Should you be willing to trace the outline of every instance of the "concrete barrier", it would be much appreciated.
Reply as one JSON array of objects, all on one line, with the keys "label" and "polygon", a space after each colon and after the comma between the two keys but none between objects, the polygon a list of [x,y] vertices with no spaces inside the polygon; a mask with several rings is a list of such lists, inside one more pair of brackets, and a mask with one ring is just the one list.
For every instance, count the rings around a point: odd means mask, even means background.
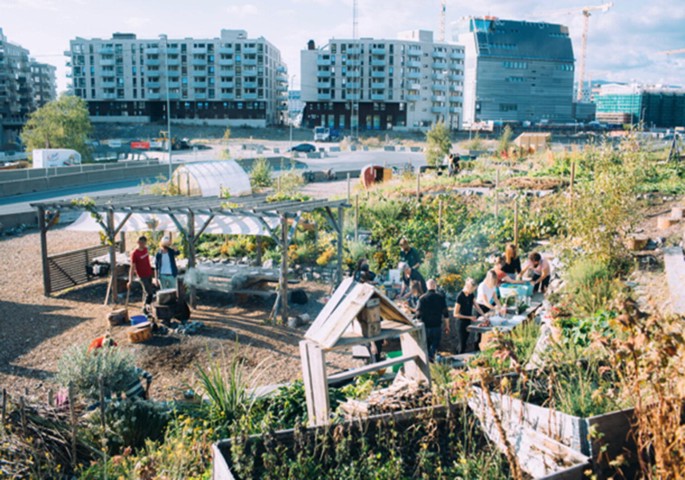
[{"label": "concrete barrier", "polygon": [[159,160],[147,160],[143,161],[84,164],[79,166],[44,168],[36,168],[9,170],[0,171],[0,183],[15,180],[25,180],[60,175],[105,170],[109,170],[125,168],[135,168],[149,166],[159,165]]},{"label": "concrete barrier", "polygon": [[123,180],[154,177],[168,173],[168,165],[157,164],[149,166],[87,171],[82,173],[73,173],[42,177],[0,182],[0,197],[51,190],[83,185],[89,185]]}]

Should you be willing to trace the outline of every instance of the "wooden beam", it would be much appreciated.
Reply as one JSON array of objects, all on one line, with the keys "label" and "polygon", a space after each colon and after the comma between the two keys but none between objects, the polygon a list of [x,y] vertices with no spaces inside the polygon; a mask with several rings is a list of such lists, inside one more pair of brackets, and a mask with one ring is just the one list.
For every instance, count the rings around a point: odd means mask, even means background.
[{"label": "wooden beam", "polygon": [[307,402],[308,418],[309,426],[326,425],[330,422],[329,413],[330,409],[325,360],[325,353],[315,343],[304,340],[300,342],[301,361],[303,372],[303,380]]},{"label": "wooden beam", "polygon": [[116,228],[114,229],[113,236],[114,237],[119,233],[132,214],[130,212],[126,214],[124,218]]},{"label": "wooden beam", "polygon": [[214,214],[210,214],[208,218],[204,223],[196,234],[195,237],[195,242],[194,240],[195,244],[199,238],[203,233],[209,225],[214,218]]},{"label": "wooden beam", "polygon": [[40,231],[41,256],[43,277],[44,295],[49,296],[51,292],[51,283],[49,271],[47,238],[47,225],[45,211],[45,207],[39,206],[37,212]]},{"label": "wooden beam", "polygon": [[343,251],[344,231],[343,227],[344,217],[344,209],[341,205],[338,208],[338,234],[337,257],[337,284],[341,284],[343,277]]},{"label": "wooden beam", "polygon": [[412,360],[405,365],[405,375],[409,378],[414,380],[420,383],[425,382],[430,386],[430,368],[428,362],[425,334],[425,330],[421,322],[417,322],[419,328],[400,335],[400,339],[403,356],[412,357]]},{"label": "wooden beam", "polygon": [[[196,264],[195,252],[196,252],[195,223],[195,217],[192,211],[187,214],[187,234],[188,256],[188,268],[195,268]],[[197,294],[195,285],[191,285],[190,290],[190,305],[194,310],[197,305]]]},{"label": "wooden beam", "polygon": [[327,381],[329,385],[342,382],[364,374],[370,373],[372,372],[413,361],[416,359],[416,355],[402,355],[402,356],[367,365],[328,376]]},{"label": "wooden beam", "polygon": [[330,207],[326,207],[324,210],[326,215],[325,216],[328,222],[337,233],[340,233],[341,231],[340,225],[338,223]]},{"label": "wooden beam", "polygon": [[281,242],[282,252],[281,267],[279,285],[279,290],[281,313],[281,319],[284,325],[286,324],[288,319],[288,284],[287,280],[288,270],[288,250],[289,246],[288,237],[288,225],[287,218],[284,214],[281,218]]}]

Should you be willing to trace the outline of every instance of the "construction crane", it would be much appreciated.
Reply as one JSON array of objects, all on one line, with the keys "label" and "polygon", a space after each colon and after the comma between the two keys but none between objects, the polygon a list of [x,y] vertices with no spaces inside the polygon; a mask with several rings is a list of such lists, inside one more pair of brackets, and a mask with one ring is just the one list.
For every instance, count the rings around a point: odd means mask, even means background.
[{"label": "construction crane", "polygon": [[447,4],[446,0],[441,0],[441,10],[440,15],[439,32],[439,36],[438,41],[444,44],[446,36],[446,12]]},{"label": "construction crane", "polygon": [[601,5],[581,7],[573,10],[558,12],[561,14],[574,14],[581,13],[584,17],[579,67],[577,99],[580,103],[583,99],[585,87],[585,75],[587,51],[587,44],[589,29],[589,19],[593,12],[606,12],[613,7],[613,2],[609,2]]}]

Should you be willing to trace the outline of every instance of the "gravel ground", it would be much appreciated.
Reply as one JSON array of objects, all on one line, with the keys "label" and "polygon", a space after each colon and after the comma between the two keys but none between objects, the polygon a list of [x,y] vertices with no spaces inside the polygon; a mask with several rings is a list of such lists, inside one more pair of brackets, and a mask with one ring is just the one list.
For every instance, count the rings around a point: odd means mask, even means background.
[{"label": "gravel ground", "polygon": [[[0,240],[0,258],[2,262],[0,280],[0,386],[12,393],[27,392],[31,396],[46,397],[48,389],[56,387],[53,378],[61,353],[71,345],[87,343],[106,332],[107,326],[106,316],[112,308],[103,304],[107,284],[101,282],[48,297],[43,297],[39,234],[35,232]],[[298,345],[306,328],[295,329],[265,324],[271,305],[257,300],[240,305],[226,304],[226,297],[216,294],[201,294],[198,307],[191,319],[205,322],[205,328],[190,336],[156,336],[147,344],[131,345],[126,338],[125,327],[115,327],[113,334],[120,347],[133,351],[139,366],[154,374],[151,394],[156,399],[172,399],[183,389],[193,385],[196,365],[215,359],[227,366],[233,355],[241,355],[250,369],[259,370],[250,377],[260,379],[255,383],[262,385],[291,381],[302,377]],[[55,230],[48,233],[50,254],[96,245],[99,241],[98,235]],[[313,319],[323,306],[322,299],[328,291],[327,285],[305,284],[310,300],[305,309],[291,308],[296,312],[308,312]],[[348,353],[332,353],[327,358],[331,372],[359,365]],[[140,311],[140,293],[134,289],[131,299],[137,301],[129,306],[132,315]]]}]

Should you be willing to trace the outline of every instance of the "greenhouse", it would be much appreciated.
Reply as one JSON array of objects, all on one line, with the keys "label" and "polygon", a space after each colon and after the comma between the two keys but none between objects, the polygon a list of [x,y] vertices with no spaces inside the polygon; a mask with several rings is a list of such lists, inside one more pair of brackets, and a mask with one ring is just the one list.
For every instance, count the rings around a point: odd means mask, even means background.
[{"label": "greenhouse", "polygon": [[198,162],[183,165],[176,169],[172,177],[172,184],[178,187],[179,194],[188,196],[219,197],[228,195],[233,196],[241,196],[250,195],[252,191],[249,176],[237,162],[233,160]]}]

